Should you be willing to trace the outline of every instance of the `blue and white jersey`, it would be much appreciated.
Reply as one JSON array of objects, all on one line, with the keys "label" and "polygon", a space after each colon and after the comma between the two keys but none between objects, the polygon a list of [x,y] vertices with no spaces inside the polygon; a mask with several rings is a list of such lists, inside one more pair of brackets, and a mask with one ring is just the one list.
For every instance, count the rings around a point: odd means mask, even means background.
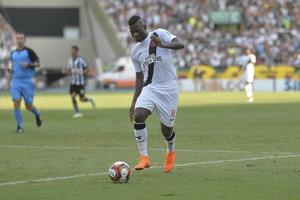
[{"label": "blue and white jersey", "polygon": [[67,66],[71,74],[71,80],[70,80],[72,85],[85,85],[85,72],[88,67],[87,63],[85,61],[82,57],[78,57],[76,58],[70,58],[68,61],[68,66]]}]

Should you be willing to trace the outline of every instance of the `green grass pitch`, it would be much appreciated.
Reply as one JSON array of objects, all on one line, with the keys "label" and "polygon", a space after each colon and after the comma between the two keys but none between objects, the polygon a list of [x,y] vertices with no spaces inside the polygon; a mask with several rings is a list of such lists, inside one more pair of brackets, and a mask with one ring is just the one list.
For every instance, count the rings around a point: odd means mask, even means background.
[{"label": "green grass pitch", "polygon": [[127,162],[132,168],[137,162],[138,154],[131,124],[128,117],[128,108],[132,94],[128,93],[94,93],[97,103],[97,110],[91,110],[89,104],[80,104],[84,117],[80,119],[73,119],[70,99],[67,95],[38,93],[35,102],[42,112],[45,123],[41,128],[35,127],[33,115],[23,110],[25,134],[13,133],[16,127],[11,109],[12,105],[8,94],[0,94],[0,200],[28,200],[45,199],[54,200],[58,199],[71,200],[152,199],[157,200],[162,199],[179,200],[206,199],[250,200],[257,199],[268,200],[280,199],[296,200],[300,199],[300,93],[255,93],[255,103],[247,104],[243,93],[181,93],[180,104],[176,121],[177,141],[177,165],[173,173],[165,174],[162,168],[165,152],[165,145],[159,130],[159,121],[155,115],[150,117],[147,123],[149,135],[149,151],[154,168],[133,173],[127,184],[113,184],[106,174],[108,167],[114,162],[120,160]]}]

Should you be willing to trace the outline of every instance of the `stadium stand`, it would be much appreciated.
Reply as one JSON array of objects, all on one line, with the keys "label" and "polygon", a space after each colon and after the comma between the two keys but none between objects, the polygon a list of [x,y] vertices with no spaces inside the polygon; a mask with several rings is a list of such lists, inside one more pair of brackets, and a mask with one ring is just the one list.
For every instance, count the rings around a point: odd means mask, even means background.
[{"label": "stadium stand", "polygon": [[[300,56],[299,52],[300,48],[300,5],[299,1],[285,0],[243,0],[239,1],[227,0],[171,0],[167,1],[159,0],[99,0],[100,4],[104,7],[108,15],[110,15],[113,23],[119,34],[120,39],[129,51],[133,44],[128,31],[127,22],[128,18],[132,15],[137,14],[144,18],[149,26],[149,29],[154,29],[158,27],[166,28],[180,37],[187,44],[187,48],[183,51],[179,51],[176,62],[179,67],[188,67],[199,64],[207,64],[217,67],[225,67],[231,65],[239,65],[239,61],[242,53],[242,47],[246,46],[254,49],[258,58],[258,62],[269,66],[283,64],[300,67]],[[217,10],[238,10],[242,15],[242,19],[237,28],[231,31],[226,31],[218,30],[215,25],[210,20],[209,12]]]},{"label": "stadium stand", "polygon": [[7,89],[8,87],[8,85],[6,73],[6,67],[9,60],[10,54],[10,52],[12,48],[14,43],[13,38],[14,31],[13,29],[7,22],[0,13],[0,90]]}]

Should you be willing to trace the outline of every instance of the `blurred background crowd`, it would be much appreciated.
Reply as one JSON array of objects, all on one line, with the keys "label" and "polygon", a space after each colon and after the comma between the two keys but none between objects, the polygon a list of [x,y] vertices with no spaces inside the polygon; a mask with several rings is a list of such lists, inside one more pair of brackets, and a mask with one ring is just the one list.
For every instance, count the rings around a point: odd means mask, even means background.
[{"label": "blurred background crowd", "polygon": [[[241,57],[243,53],[243,47],[251,47],[258,58],[258,62],[269,66],[281,64],[287,64],[293,66],[300,67],[300,1],[290,0],[242,0],[238,1],[232,0],[167,0],[101,0],[100,3],[112,19],[112,23],[118,31],[120,40],[129,52],[133,44],[128,28],[127,21],[129,17],[135,14],[139,15],[147,22],[149,31],[161,27],[166,29],[180,37],[187,46],[186,50],[175,52],[180,55],[174,57],[178,66],[182,68],[200,64],[206,64],[211,65],[217,68],[224,68],[230,65],[239,65]],[[214,10],[238,10],[241,14],[241,22],[234,27],[229,29],[218,28],[215,24],[211,22],[209,13]]]},{"label": "blurred background crowd", "polygon": [[[25,32],[30,43],[42,59],[43,68],[39,72],[39,88],[62,86],[68,81],[61,81],[65,76],[61,74],[61,68],[64,67],[69,56],[69,47],[75,43],[81,47],[81,52],[87,59],[96,73],[90,76],[90,80],[96,80],[95,88],[101,88],[104,84],[102,73],[111,70],[113,78],[119,80],[121,75],[124,80],[134,81],[134,73],[130,70],[114,71],[114,62],[118,59],[129,55],[130,51],[135,44],[128,29],[128,19],[133,15],[139,15],[146,21],[149,31],[159,28],[164,28],[176,35],[186,44],[186,49],[179,51],[173,51],[175,63],[185,74],[193,70],[192,66],[207,65],[214,67],[216,72],[222,72],[229,66],[241,66],[245,59],[244,49],[250,47],[257,58],[257,63],[271,67],[282,65],[293,66],[293,72],[284,75],[284,77],[293,77],[296,72],[300,71],[300,0],[166,0],[72,0],[67,1],[61,0],[54,2],[63,4],[63,8],[54,8],[45,1],[37,1],[40,7],[34,5],[32,9],[29,1],[21,1],[17,4],[13,4],[7,7],[0,5],[0,90],[8,89],[8,80],[5,74],[11,51],[14,47],[13,35],[16,30]],[[43,20],[33,16],[43,16],[39,14],[46,10],[52,11],[44,14]],[[27,23],[32,24],[33,19],[37,29],[28,28]],[[17,19],[21,11],[23,20]],[[6,5],[10,4],[11,0],[6,0]],[[122,65],[128,65],[129,61],[120,65],[125,69]],[[69,9],[66,4],[73,3]],[[56,49],[60,49],[60,53],[56,54]],[[53,23],[47,24],[53,18]],[[59,18],[56,14],[62,13]],[[115,66],[117,70],[119,66]]]},{"label": "blurred background crowd", "polygon": [[13,41],[13,30],[11,27],[2,16],[0,13],[0,91],[2,89],[6,89],[7,87],[6,79],[1,77],[5,77],[6,70],[7,64],[9,60],[10,56],[10,51],[12,50],[14,42]]}]

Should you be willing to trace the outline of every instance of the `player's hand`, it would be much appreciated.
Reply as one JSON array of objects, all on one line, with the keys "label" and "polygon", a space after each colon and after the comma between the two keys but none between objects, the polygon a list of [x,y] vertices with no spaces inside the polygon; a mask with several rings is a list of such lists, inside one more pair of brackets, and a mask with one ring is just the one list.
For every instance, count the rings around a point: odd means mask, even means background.
[{"label": "player's hand", "polygon": [[129,117],[131,122],[133,122],[134,114],[134,106],[131,106],[129,110]]},{"label": "player's hand", "polygon": [[8,73],[10,73],[14,70],[12,70],[12,66],[10,65],[8,65],[6,69]]},{"label": "player's hand", "polygon": [[153,34],[151,37],[151,47],[159,47],[163,48],[165,46],[163,45],[161,40],[157,34]]},{"label": "player's hand", "polygon": [[24,60],[21,64],[21,65],[23,68],[27,68],[29,65],[30,64],[27,64]]}]

